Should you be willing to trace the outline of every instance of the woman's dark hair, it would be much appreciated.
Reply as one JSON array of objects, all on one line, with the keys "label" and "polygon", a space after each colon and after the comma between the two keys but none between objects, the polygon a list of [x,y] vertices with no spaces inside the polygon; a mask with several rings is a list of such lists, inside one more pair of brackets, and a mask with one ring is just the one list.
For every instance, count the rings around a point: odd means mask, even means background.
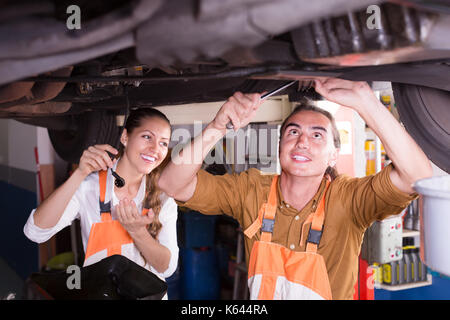
[{"label": "woman's dark hair", "polygon": [[[302,103],[297,105],[294,109],[289,115],[283,122],[280,129],[280,140],[283,135],[287,124],[289,119],[294,115],[300,112],[305,111],[310,111],[322,114],[330,120],[332,130],[333,138],[333,142],[336,149],[339,149],[341,146],[340,135],[336,125],[336,121],[331,113],[325,110],[310,104],[306,103]],[[325,172],[333,181],[338,175],[337,171],[336,166],[328,166]]]},{"label": "woman's dark hair", "polygon": [[[166,157],[159,166],[152,170],[146,177],[146,192],[143,203],[144,207],[153,209],[154,215],[153,222],[149,225],[148,229],[151,235],[156,238],[162,226],[159,220],[159,215],[161,208],[161,196],[162,192],[158,186],[158,182],[161,172],[170,160],[170,152],[168,152]],[[163,113],[156,109],[152,108],[141,108],[131,111],[126,121],[125,128],[129,134],[136,128],[142,125],[142,120],[155,117],[164,120],[171,127],[170,121]],[[119,148],[119,152],[117,157],[123,156],[124,150],[124,146],[121,144]]]}]

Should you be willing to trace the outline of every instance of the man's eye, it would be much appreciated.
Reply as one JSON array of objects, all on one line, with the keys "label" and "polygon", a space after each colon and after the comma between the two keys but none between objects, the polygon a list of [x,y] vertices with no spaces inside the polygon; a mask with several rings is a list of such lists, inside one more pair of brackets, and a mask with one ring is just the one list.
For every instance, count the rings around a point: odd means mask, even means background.
[{"label": "man's eye", "polygon": [[292,129],[288,131],[288,134],[291,135],[297,135],[298,134],[298,130],[296,129]]},{"label": "man's eye", "polygon": [[322,134],[317,132],[315,133],[313,133],[313,137],[316,138],[322,138]]},{"label": "man's eye", "polygon": [[143,135],[143,138],[148,139],[152,138],[148,135]]}]

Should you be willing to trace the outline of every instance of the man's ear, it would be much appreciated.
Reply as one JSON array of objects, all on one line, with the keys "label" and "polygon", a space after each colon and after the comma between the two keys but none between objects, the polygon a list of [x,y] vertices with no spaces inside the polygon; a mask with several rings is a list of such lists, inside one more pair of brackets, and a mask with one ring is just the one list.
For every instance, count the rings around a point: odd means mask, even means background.
[{"label": "man's ear", "polygon": [[120,140],[120,141],[124,146],[125,147],[126,147],[128,140],[128,138],[127,129],[124,128],[121,135]]},{"label": "man's ear", "polygon": [[330,157],[329,164],[330,167],[334,167],[336,164],[338,159],[338,155],[340,150],[341,149],[335,148],[334,149],[331,153]]}]

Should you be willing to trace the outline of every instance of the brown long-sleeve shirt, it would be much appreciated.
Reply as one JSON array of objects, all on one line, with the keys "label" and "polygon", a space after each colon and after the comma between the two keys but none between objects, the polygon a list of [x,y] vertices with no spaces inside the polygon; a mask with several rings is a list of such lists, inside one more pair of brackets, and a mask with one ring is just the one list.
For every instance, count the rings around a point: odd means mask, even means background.
[{"label": "brown long-sleeve shirt", "polygon": [[[323,233],[317,252],[324,257],[330,282],[333,299],[352,299],[358,272],[358,259],[365,230],[376,220],[381,220],[391,215],[400,213],[417,195],[410,195],[402,192],[393,185],[389,177],[389,173],[392,168],[391,164],[375,175],[359,178],[354,178],[344,175],[340,175],[332,182],[325,196],[325,217]],[[197,186],[192,198],[184,203],[178,201],[179,205],[187,207],[205,214],[225,214],[237,219],[244,231],[257,217],[260,206],[267,200],[273,175],[265,175],[254,168],[239,174],[215,176],[201,170],[197,174]],[[306,239],[310,226],[310,222],[303,224],[310,213],[314,211],[325,188],[325,178],[315,195],[300,212],[283,200],[280,187],[278,181],[278,202],[272,241],[296,251],[304,251],[306,246]],[[251,239],[245,237],[245,248],[247,267],[252,246],[255,240],[259,240],[260,231]],[[301,240],[302,228],[304,235]]]}]

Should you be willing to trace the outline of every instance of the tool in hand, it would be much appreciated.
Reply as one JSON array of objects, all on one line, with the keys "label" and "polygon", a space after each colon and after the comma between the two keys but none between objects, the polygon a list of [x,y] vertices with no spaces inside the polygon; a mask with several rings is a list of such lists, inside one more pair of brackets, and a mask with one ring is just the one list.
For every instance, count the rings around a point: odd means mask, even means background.
[{"label": "tool in hand", "polygon": [[[110,168],[111,172],[115,179],[115,183],[114,181],[116,187],[121,188],[125,185],[125,180],[116,173],[113,169],[114,168]],[[107,152],[112,161],[115,157],[114,155],[112,155],[108,150]]]},{"label": "tool in hand", "polygon": [[[286,84],[271,91],[265,94],[260,97],[260,101],[262,101],[276,94],[292,85],[299,80],[293,80]],[[229,129],[233,129],[234,127],[231,121],[227,123],[226,128]]]},{"label": "tool in hand", "polygon": [[125,184],[125,180],[121,177],[111,168],[111,172],[112,174],[115,178],[115,186],[119,188],[122,188]]},{"label": "tool in hand", "polygon": [[[124,89],[124,90],[126,101],[126,105],[125,116],[123,122],[123,123],[120,127],[121,134],[126,124],[126,122],[130,112],[130,105],[128,92],[128,88],[125,84]],[[114,181],[116,187],[121,188],[125,185],[125,180],[121,177],[111,168],[111,172],[115,179],[115,183]],[[108,152],[109,155],[112,161],[116,157]],[[115,145],[116,149],[118,149],[118,145]]]}]

